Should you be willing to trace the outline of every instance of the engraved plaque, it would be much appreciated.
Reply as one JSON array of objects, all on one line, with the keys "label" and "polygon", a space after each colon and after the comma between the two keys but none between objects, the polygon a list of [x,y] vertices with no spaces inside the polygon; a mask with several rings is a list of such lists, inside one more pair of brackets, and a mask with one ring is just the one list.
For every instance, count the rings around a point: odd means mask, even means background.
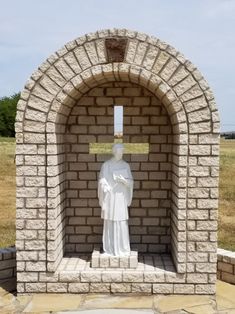
[{"label": "engraved plaque", "polygon": [[125,52],[127,43],[127,39],[121,38],[108,38],[105,40],[105,44],[107,53],[108,62],[123,62],[124,60]]}]

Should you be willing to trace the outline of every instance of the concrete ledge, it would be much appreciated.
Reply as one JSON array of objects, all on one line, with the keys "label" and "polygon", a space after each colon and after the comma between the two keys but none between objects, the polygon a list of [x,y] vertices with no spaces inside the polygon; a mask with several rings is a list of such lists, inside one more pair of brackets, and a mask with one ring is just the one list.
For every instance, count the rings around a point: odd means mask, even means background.
[{"label": "concrete ledge", "polygon": [[[8,248],[0,249],[0,287],[1,287],[9,291],[13,291],[16,290],[16,251],[14,247],[10,247]],[[218,249],[217,252],[218,261],[217,264],[217,278],[228,283],[235,284],[235,252],[230,251],[222,249]],[[153,272],[146,273],[145,282],[141,283],[132,283],[132,288],[130,284],[129,290],[134,292],[139,291],[150,293],[153,288],[153,293],[157,293],[159,291],[161,280],[160,278],[154,279],[153,276]],[[72,286],[70,287],[73,294],[75,291],[81,293],[80,289],[84,290],[84,286],[89,284],[88,282],[84,283],[77,283],[78,279],[77,278],[78,276],[80,279],[80,274],[76,273],[76,278],[71,278],[69,277],[74,275],[72,271],[71,273],[65,273],[66,277],[67,278],[63,278],[63,274],[60,274],[59,282],[75,282],[76,289],[72,289]],[[108,290],[116,290],[118,291],[121,286],[114,285],[115,281],[120,284],[128,284],[123,282],[118,277],[118,273],[111,272],[112,277],[111,275],[109,279],[110,272],[104,270],[104,274],[102,274],[102,281],[107,283],[111,281],[113,282],[113,286],[108,287]],[[165,293],[172,293],[172,290],[177,290],[177,293],[180,293],[181,288],[178,283],[172,288],[172,284],[168,283],[165,287]],[[197,286],[197,293],[201,294],[202,293],[199,289],[204,290],[201,284]],[[57,282],[58,278],[54,279],[55,275],[54,274],[52,279],[51,275],[49,281],[53,281]],[[98,291],[100,287],[93,286],[91,290]],[[213,293],[213,288],[212,291],[203,291],[205,293]],[[146,283],[151,283],[151,289]],[[154,281],[159,282],[159,283],[154,284]],[[188,289],[191,289],[190,285],[188,285]],[[89,291],[89,287],[84,291]],[[39,277],[43,280],[42,276]],[[150,278],[148,280],[148,274]],[[182,284],[183,289],[184,284]]]},{"label": "concrete ledge", "polygon": [[217,252],[217,259],[218,257],[217,266],[217,278],[223,281],[230,283],[235,284],[235,252],[230,251],[222,249],[218,249]]}]

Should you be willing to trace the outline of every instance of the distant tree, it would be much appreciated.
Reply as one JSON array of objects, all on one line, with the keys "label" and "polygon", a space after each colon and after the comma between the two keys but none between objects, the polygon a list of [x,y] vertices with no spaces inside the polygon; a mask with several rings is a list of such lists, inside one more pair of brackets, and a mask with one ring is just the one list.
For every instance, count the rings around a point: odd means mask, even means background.
[{"label": "distant tree", "polygon": [[20,93],[17,93],[9,97],[4,97],[0,98],[0,136],[10,137],[14,137],[15,136],[14,123],[15,123],[16,109],[17,103],[20,97]]}]

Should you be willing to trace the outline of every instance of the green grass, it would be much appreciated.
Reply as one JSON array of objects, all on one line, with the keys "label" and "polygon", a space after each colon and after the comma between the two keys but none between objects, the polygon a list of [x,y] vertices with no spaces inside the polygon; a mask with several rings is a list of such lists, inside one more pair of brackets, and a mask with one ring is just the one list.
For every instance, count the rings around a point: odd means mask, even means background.
[{"label": "green grass", "polygon": [[235,251],[235,140],[221,140],[220,155],[220,179],[219,192],[220,196],[219,201],[219,242],[218,240],[219,247]]},{"label": "green grass", "polygon": [[15,143],[15,138],[11,137],[0,137],[0,143]]},{"label": "green grass", "polygon": [[[235,140],[221,140],[220,161],[220,184],[219,219],[219,247],[235,251]],[[10,245],[14,245],[15,241],[15,165],[14,160],[15,142],[14,138],[0,138],[0,197],[0,247],[5,247]]]},{"label": "green grass", "polygon": [[15,241],[15,164],[14,160],[15,152],[15,138],[0,138],[0,247],[14,245]]}]

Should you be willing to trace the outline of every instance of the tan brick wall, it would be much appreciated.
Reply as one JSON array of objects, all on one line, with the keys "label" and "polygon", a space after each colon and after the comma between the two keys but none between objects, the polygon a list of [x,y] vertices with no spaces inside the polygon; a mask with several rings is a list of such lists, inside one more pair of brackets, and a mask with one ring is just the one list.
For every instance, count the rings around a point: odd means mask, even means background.
[{"label": "tan brick wall", "polygon": [[[125,116],[125,135],[128,141],[140,141],[139,133],[143,141],[148,140],[151,146],[148,164],[145,156],[126,156],[132,166],[136,181],[135,198],[130,209],[131,213],[130,226],[133,246],[135,241],[140,251],[158,251],[162,244],[167,250],[167,243],[161,243],[165,235],[160,235],[159,223],[165,223],[161,226],[169,237],[169,220],[160,214],[169,215],[169,202],[168,195],[170,195],[170,221],[171,253],[177,270],[170,277],[166,273],[160,284],[153,284],[152,293],[182,293],[187,282],[187,293],[203,294],[215,292],[217,230],[217,211],[219,162],[219,117],[212,91],[203,77],[193,64],[171,46],[151,36],[123,29],[98,31],[92,34],[88,34],[69,43],[48,58],[31,77],[26,84],[17,107],[16,125],[17,206],[16,235],[18,283],[18,293],[65,291],[67,287],[71,292],[87,291],[90,285],[73,283],[53,284],[58,280],[55,271],[63,258],[65,245],[67,240],[66,250],[76,251],[77,247],[82,251],[92,250],[92,245],[101,239],[101,223],[100,214],[97,204],[95,184],[100,165],[109,156],[88,156],[88,144],[92,141],[111,141],[112,124],[103,117],[105,113],[111,117],[111,99],[119,98],[119,105],[123,100],[126,108],[131,107]],[[127,44],[123,62],[109,62],[104,41],[111,38],[125,38]],[[149,286],[140,287],[136,282],[133,286],[125,282],[104,287],[114,292],[149,290]],[[130,83],[130,86],[106,86],[105,94],[99,88],[103,83],[119,82]],[[172,137],[169,143],[166,119],[167,111],[172,129]],[[137,84],[150,91],[153,96],[140,92],[131,84]],[[161,105],[152,106],[150,97],[161,100]],[[101,286],[92,283],[91,291],[99,291]],[[159,113],[148,112],[150,107],[161,108]],[[70,224],[69,217],[74,210],[74,216],[74,224]],[[164,191],[164,197],[159,198],[159,190]],[[73,241],[81,241],[71,244],[74,235],[80,236]],[[157,171],[145,167],[155,167],[155,163],[158,167]],[[171,196],[168,184],[171,179]],[[158,242],[152,243],[152,235]],[[84,95],[92,91],[97,94]],[[69,144],[65,134],[69,134]],[[152,187],[151,180],[157,185]],[[171,144],[171,153],[167,144]],[[154,216],[156,207],[158,216]]]},{"label": "tan brick wall", "polygon": [[149,155],[124,155],[124,159],[130,164],[135,183],[134,188],[133,200],[129,210],[130,219],[129,219],[131,247],[141,252],[170,252],[170,211],[172,131],[168,115],[165,109],[157,98],[143,87],[130,83],[116,82],[102,85],[90,90],[88,94],[82,97],[74,107],[68,121],[68,131],[66,135],[67,150],[67,188],[68,206],[66,210],[66,252],[91,252],[95,244],[102,245],[102,223],[100,207],[98,203],[97,192],[97,180],[102,163],[112,156],[89,154],[89,143],[113,142],[114,105],[122,105],[124,109],[124,142],[133,143],[150,143],[150,151]]}]

